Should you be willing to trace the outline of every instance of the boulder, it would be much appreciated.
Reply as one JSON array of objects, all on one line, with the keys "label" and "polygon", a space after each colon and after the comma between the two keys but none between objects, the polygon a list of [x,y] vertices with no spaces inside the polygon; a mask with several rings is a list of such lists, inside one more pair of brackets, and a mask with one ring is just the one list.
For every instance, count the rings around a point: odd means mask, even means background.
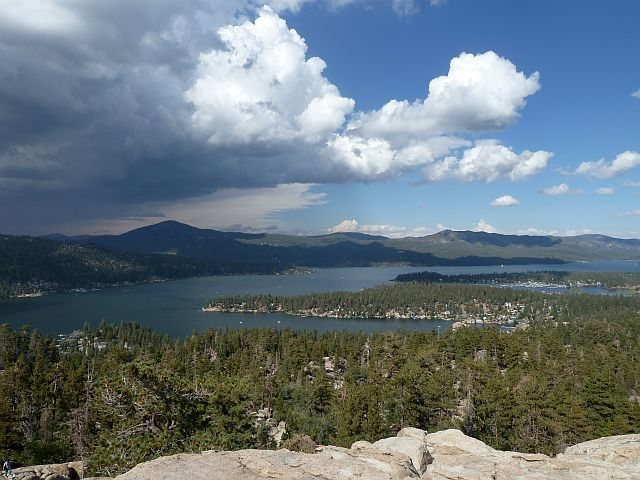
[{"label": "boulder", "polygon": [[78,480],[83,477],[84,465],[82,461],[54,464],[39,465],[17,468],[13,470],[17,480]]},{"label": "boulder", "polygon": [[458,430],[453,429],[449,429],[427,435],[427,447],[432,455],[455,455],[457,452],[482,456],[494,454],[497,451],[480,441],[468,436]]},{"label": "boulder", "polygon": [[382,439],[373,443],[373,447],[401,453],[411,458],[413,465],[420,474],[424,473],[432,460],[431,456],[427,448],[426,441],[427,439],[426,434],[423,430],[415,429],[403,429],[397,434],[399,436]]},{"label": "boulder", "polygon": [[640,435],[628,435],[603,439],[576,445],[567,449],[565,454],[552,458],[542,454],[527,454],[495,450],[481,442],[471,438],[456,430],[448,430],[427,435],[427,445],[433,459],[422,478],[426,480],[449,480],[453,478],[460,480],[567,480],[599,480],[603,479],[628,480],[640,478],[638,459],[640,455]]}]

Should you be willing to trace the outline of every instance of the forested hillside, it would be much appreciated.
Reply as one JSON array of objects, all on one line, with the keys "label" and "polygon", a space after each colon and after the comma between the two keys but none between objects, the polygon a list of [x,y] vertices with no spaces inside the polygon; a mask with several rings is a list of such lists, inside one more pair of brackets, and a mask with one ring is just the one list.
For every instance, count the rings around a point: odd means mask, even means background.
[{"label": "forested hillside", "polygon": [[406,425],[431,430],[455,427],[497,448],[529,452],[557,453],[568,445],[596,437],[640,431],[640,302],[635,298],[570,297],[556,319],[533,321],[528,329],[505,333],[495,328],[465,328],[444,333],[406,332],[369,334],[340,332],[321,333],[272,329],[206,332],[175,341],[135,325],[105,326],[75,334],[60,345],[26,328],[17,332],[4,325],[0,333],[0,455],[31,464],[86,458],[93,473],[116,474],[141,461],[176,452],[275,446],[268,433],[271,425],[286,421],[286,437],[307,433],[317,442],[348,446],[354,440],[387,437]]},{"label": "forested hillside", "polygon": [[418,318],[460,320],[488,319],[495,322],[511,322],[550,319],[563,321],[576,316],[591,315],[595,312],[622,306],[629,309],[640,308],[640,297],[607,297],[592,295],[553,295],[532,291],[481,285],[446,283],[401,283],[395,285],[379,286],[356,292],[347,291],[309,294],[297,296],[280,296],[268,294],[256,295],[239,295],[219,297],[209,301],[205,309],[213,311],[266,313],[280,311],[296,315],[325,316],[344,318]]},{"label": "forested hillside", "polygon": [[28,293],[64,290],[74,288],[97,288],[125,282],[139,282],[204,275],[239,273],[272,273],[282,270],[283,266],[229,260],[221,261],[187,258],[174,255],[151,254],[127,252],[116,252],[90,245],[55,241],[46,239],[0,235],[0,298]]},{"label": "forested hillside", "polygon": [[400,282],[467,284],[515,285],[535,282],[559,286],[599,286],[612,289],[626,289],[634,291],[640,291],[640,273],[636,272],[580,272],[558,271],[536,271],[520,272],[446,275],[430,271],[399,274],[394,280]]}]

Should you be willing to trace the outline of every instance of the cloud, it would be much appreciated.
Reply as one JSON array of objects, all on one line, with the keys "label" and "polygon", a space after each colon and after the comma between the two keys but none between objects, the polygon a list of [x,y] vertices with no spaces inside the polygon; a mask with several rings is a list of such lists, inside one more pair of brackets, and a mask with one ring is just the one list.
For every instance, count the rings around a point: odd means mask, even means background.
[{"label": "cloud", "polygon": [[361,224],[355,219],[346,219],[338,224],[327,229],[327,233],[337,233],[352,232],[363,233],[371,235],[379,235],[391,238],[418,237],[433,234],[447,228],[442,225],[437,225],[433,227],[420,226],[412,229],[405,226],[401,226],[385,224]]},{"label": "cloud", "polygon": [[610,187],[601,187],[594,190],[594,193],[598,195],[611,195],[615,193],[615,189]]},{"label": "cloud", "polygon": [[587,228],[581,228],[577,229],[566,229],[564,235],[567,236],[575,236],[592,234],[594,230]]},{"label": "cloud", "polygon": [[562,232],[555,230],[547,230],[535,227],[529,227],[529,228],[516,231],[516,234],[526,235],[545,236],[573,236],[584,235],[593,233],[592,229],[587,228],[567,229]]},{"label": "cloud", "polygon": [[497,229],[493,226],[489,224],[482,219],[480,219],[478,223],[473,229],[475,231],[479,231],[489,233],[496,233]]},{"label": "cloud", "polygon": [[354,106],[354,100],[341,96],[336,86],[321,75],[327,64],[318,57],[306,58],[307,45],[295,30],[290,30],[282,19],[270,7],[263,7],[254,23],[247,21],[238,26],[227,26],[217,30],[225,48],[201,54],[194,84],[184,94],[194,109],[191,119],[195,128],[204,135],[209,143],[217,145],[304,141],[315,141],[326,138],[342,125]]},{"label": "cloud", "polygon": [[396,168],[395,161],[397,152],[393,150],[388,142],[382,139],[375,138],[371,139],[366,139],[359,137],[336,135],[328,144],[332,157],[349,168],[365,177],[370,177],[381,176],[389,173]]},{"label": "cloud", "polygon": [[576,174],[585,175],[601,179],[605,179],[620,175],[640,165],[640,153],[633,151],[626,151],[616,156],[617,157],[610,163],[606,162],[604,158],[597,161],[585,162],[581,163],[574,172]]},{"label": "cloud", "polygon": [[[390,3],[392,9],[397,15],[402,17],[414,14],[420,12],[420,0],[385,0],[380,3]],[[326,0],[330,8],[336,10],[345,6],[358,3],[366,5],[369,7],[373,2],[362,0]],[[428,4],[432,7],[436,7],[444,4],[448,0],[428,0]]]},{"label": "cloud", "polygon": [[[536,174],[545,168],[553,153],[543,151],[515,153],[508,147],[500,145],[497,140],[478,140],[475,145],[455,134],[476,133],[503,128],[513,123],[519,116],[519,112],[526,104],[525,98],[535,93],[540,87],[538,73],[527,76],[517,70],[511,62],[490,51],[476,55],[464,53],[452,60],[448,74],[430,81],[428,98],[410,103],[406,100],[390,100],[381,109],[368,112],[355,112],[343,133],[337,134],[329,143],[329,151],[360,176],[382,177],[396,174],[416,166],[425,165],[425,178],[430,181],[453,180],[468,181],[493,181],[499,179],[520,180]],[[459,160],[449,153],[461,147],[470,147]]]},{"label": "cloud", "polygon": [[[420,11],[419,1],[415,0],[391,0],[392,9],[397,15],[402,16],[406,16],[414,14]],[[429,6],[436,7],[445,3],[447,0],[428,0]]]},{"label": "cloud", "polygon": [[630,95],[636,98],[639,99],[640,99],[640,89],[637,90]]},{"label": "cloud", "polygon": [[447,229],[447,227],[441,224],[437,224],[433,227],[423,226],[413,228],[407,236],[412,237],[420,237],[434,234]]},{"label": "cloud", "polygon": [[526,97],[532,95],[540,89],[539,76],[537,71],[527,77],[524,73],[518,72],[513,63],[491,51],[478,55],[463,53],[451,60],[448,74],[431,80],[427,97],[424,101],[391,100],[379,110],[359,114],[350,124],[347,129],[364,136],[402,139],[408,137],[432,136],[452,132],[481,132],[502,129],[514,123],[519,118],[519,112],[526,104]]},{"label": "cloud", "polygon": [[510,195],[506,195],[497,198],[492,201],[491,204],[492,207],[507,207],[516,206],[520,204],[519,200]]},{"label": "cloud", "polygon": [[[445,230],[459,230],[467,228],[474,231],[480,231],[490,233],[497,233],[498,229],[481,218],[476,225],[457,227],[456,228],[438,224],[432,227],[428,226],[422,226],[411,229],[404,226],[381,224],[361,224],[355,219],[347,219],[326,230],[330,233],[349,232],[356,232],[374,235],[381,235],[392,238],[413,237],[418,237],[433,234]],[[561,235],[572,236],[593,233],[593,230],[588,228],[581,228],[567,229],[562,232],[555,230],[550,230],[537,227],[528,227],[530,228],[516,230],[513,234],[523,235],[546,236],[557,236]],[[640,210],[635,210],[625,215],[640,215]]]},{"label": "cloud", "polygon": [[623,183],[623,186],[631,188],[640,188],[640,182],[638,181],[634,181],[628,180]]},{"label": "cloud", "polygon": [[405,236],[407,229],[403,226],[397,226],[384,224],[374,225],[360,224],[356,219],[347,219],[334,226],[326,230],[330,233],[336,233],[353,232],[364,233],[374,235],[380,235],[392,237]]},{"label": "cloud", "polygon": [[552,154],[542,151],[517,153],[497,142],[464,138],[511,125],[519,117],[528,97],[540,88],[538,75],[519,72],[513,63],[493,52],[460,55],[452,60],[448,74],[431,80],[427,97],[422,101],[392,100],[378,110],[362,113],[326,76],[325,61],[309,56],[306,41],[281,18],[278,12],[300,10],[308,0],[272,0],[258,10],[255,0],[158,0],[151,10],[143,0],[103,2],[62,2],[51,0],[26,0],[6,6],[0,17],[0,221],[18,232],[53,225],[151,217],[159,206],[179,205],[235,188],[252,192],[289,184],[340,183],[383,179],[425,166],[428,180],[492,181],[498,179],[519,180],[542,171]]},{"label": "cloud", "polygon": [[564,183],[560,183],[562,184],[545,188],[542,191],[543,194],[549,196],[556,196],[563,195],[571,193],[571,190],[568,184]]},{"label": "cloud", "polygon": [[624,212],[619,213],[618,216],[622,217],[633,216],[640,216],[640,208],[636,209],[635,209]]},{"label": "cloud", "polygon": [[544,236],[555,236],[559,235],[558,230],[547,230],[535,227],[529,227],[529,228],[517,230],[515,233],[521,235]]},{"label": "cloud", "polygon": [[400,16],[406,16],[414,14],[419,11],[419,7],[415,0],[392,0],[391,4],[394,12]]},{"label": "cloud", "polygon": [[[147,208],[152,214],[135,218],[115,219],[100,219],[88,227],[95,232],[99,229],[108,231],[123,232],[145,225],[167,219],[172,219],[202,228],[214,228],[238,231],[264,231],[277,229],[279,225],[277,222],[279,214],[285,211],[307,208],[325,203],[327,194],[312,191],[314,185],[302,184],[287,184],[269,188],[247,189],[223,189],[209,195],[182,200],[178,202],[154,203],[148,204]],[[81,233],[87,233],[86,229]]]},{"label": "cloud", "polygon": [[449,156],[441,160],[435,161],[425,167],[424,172],[425,178],[430,181],[457,180],[468,182],[475,181],[491,182],[506,179],[513,181],[523,180],[540,172],[544,169],[553,154],[545,151],[533,152],[526,150],[519,154],[494,140],[477,141],[473,148],[465,150],[460,158]]},{"label": "cloud", "polygon": [[[272,10],[263,9],[255,23],[245,22],[234,28],[235,15],[252,5],[247,2],[160,0],[151,11],[142,0],[106,3],[67,3],[26,0],[8,16],[0,15],[0,172],[0,221],[17,229],[46,222],[86,222],[94,218],[139,217],[149,202],[167,202],[207,195],[219,189],[270,187],[285,183],[340,180],[346,167],[329,161],[325,144],[352,106],[352,100],[340,97],[336,87],[322,76],[323,61],[316,58],[305,59],[306,45]],[[245,110],[253,118],[237,128],[232,120],[245,120],[233,94],[216,104],[215,91],[230,84],[211,71],[218,57],[231,61],[246,56],[247,78],[242,78],[233,64],[228,65],[230,79],[249,96]],[[254,34],[254,43],[242,44],[241,38]],[[29,19],[45,10],[50,19]],[[20,199],[29,194],[31,209]],[[264,72],[273,73],[274,78],[267,80]]]}]

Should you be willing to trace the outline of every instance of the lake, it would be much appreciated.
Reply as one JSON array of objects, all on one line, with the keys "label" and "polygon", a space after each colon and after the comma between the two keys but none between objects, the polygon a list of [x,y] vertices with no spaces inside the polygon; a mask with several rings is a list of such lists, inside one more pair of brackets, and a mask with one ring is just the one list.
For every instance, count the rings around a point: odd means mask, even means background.
[{"label": "lake", "polygon": [[259,314],[201,312],[201,307],[211,298],[227,295],[264,293],[290,295],[343,290],[354,291],[391,282],[398,274],[429,270],[444,274],[508,272],[551,270],[580,271],[640,271],[639,262],[610,261],[553,265],[523,265],[468,267],[374,267],[319,269],[307,274],[276,275],[216,276],[112,288],[84,293],[53,294],[35,298],[12,299],[0,302],[0,323],[8,323],[15,329],[27,324],[47,335],[65,334],[82,327],[84,323],[98,324],[102,320],[112,323],[127,321],[138,322],[174,337],[181,337],[196,331],[219,328],[273,327],[277,328],[314,329],[321,331],[347,330],[354,331],[423,330],[447,329],[452,325],[448,321],[353,319],[347,320],[292,316],[281,313]]}]

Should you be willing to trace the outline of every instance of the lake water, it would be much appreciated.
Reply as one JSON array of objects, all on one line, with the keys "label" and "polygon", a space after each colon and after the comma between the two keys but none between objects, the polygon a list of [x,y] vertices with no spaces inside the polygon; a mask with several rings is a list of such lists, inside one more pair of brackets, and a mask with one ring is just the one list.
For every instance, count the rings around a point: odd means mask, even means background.
[{"label": "lake water", "polygon": [[0,323],[8,323],[15,329],[27,324],[45,334],[53,335],[65,334],[82,327],[84,323],[98,324],[102,320],[112,323],[134,321],[176,337],[213,328],[269,327],[319,330],[384,331],[401,329],[414,330],[448,329],[452,322],[438,321],[355,319],[346,320],[292,316],[280,313],[252,314],[201,312],[201,308],[209,299],[223,295],[266,293],[288,295],[344,290],[355,291],[377,285],[390,283],[398,274],[428,270],[444,274],[507,272],[551,270],[582,271],[640,271],[640,263],[617,261],[550,265],[533,265],[481,267],[386,267],[319,269],[309,274],[285,275],[216,276],[113,288],[92,292],[55,294],[34,298],[13,299],[0,302]]}]

